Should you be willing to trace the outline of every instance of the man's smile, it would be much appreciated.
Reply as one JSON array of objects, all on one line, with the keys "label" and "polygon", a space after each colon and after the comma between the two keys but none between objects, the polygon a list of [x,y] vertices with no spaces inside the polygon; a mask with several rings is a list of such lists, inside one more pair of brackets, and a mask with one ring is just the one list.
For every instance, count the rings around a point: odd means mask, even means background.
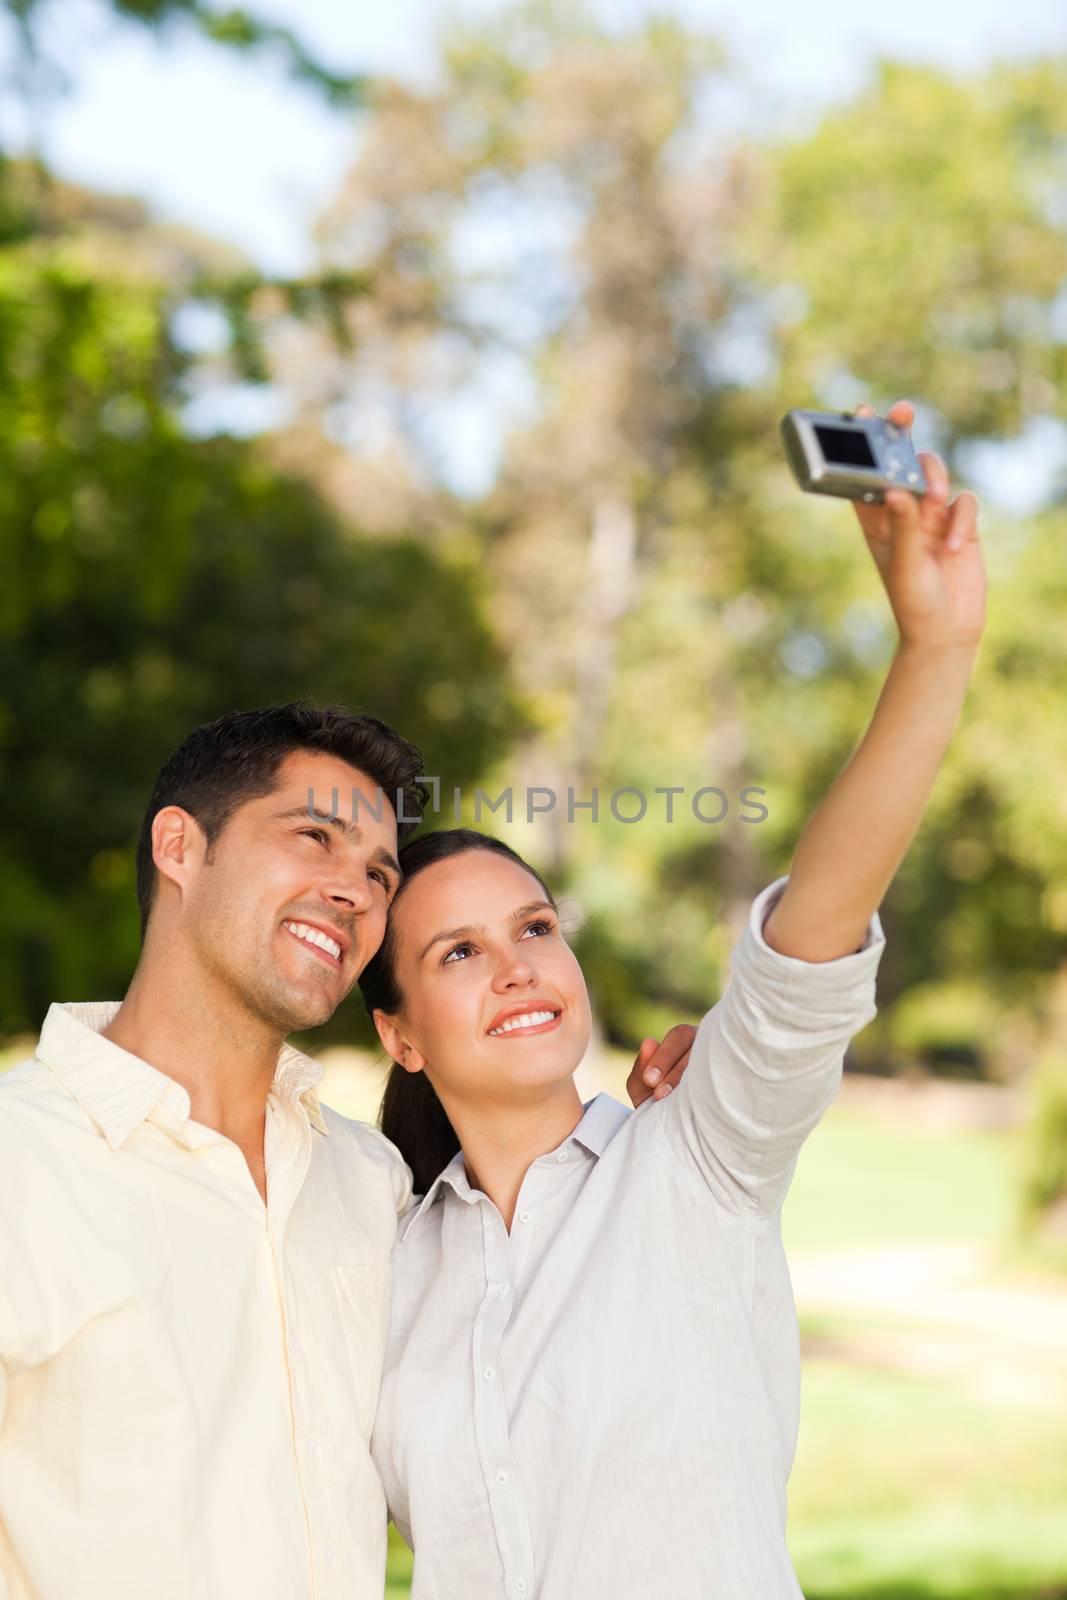
[{"label": "man's smile", "polygon": [[324,961],[335,970],[339,970],[343,962],[344,948],[338,938],[320,926],[301,921],[287,920],[282,923],[283,928],[312,954]]}]

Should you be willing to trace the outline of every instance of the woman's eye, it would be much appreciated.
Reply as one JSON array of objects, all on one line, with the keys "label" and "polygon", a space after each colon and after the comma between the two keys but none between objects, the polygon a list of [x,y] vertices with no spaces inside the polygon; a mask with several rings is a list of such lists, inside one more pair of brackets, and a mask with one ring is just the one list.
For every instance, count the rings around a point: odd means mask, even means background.
[{"label": "woman's eye", "polygon": [[447,964],[453,961],[453,957],[459,957],[462,951],[470,951],[474,948],[468,943],[463,943],[452,947],[443,959],[442,964]]},{"label": "woman's eye", "polygon": [[523,937],[527,934],[538,929],[541,934],[550,933],[554,930],[554,924],[546,919],[539,919],[526,926]]}]

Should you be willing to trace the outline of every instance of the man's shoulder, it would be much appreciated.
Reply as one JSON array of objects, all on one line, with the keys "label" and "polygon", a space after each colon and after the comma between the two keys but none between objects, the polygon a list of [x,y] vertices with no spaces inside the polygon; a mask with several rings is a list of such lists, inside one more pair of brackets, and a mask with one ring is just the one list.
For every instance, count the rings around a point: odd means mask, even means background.
[{"label": "man's shoulder", "polygon": [[387,1164],[402,1162],[402,1158],[396,1148],[376,1126],[344,1115],[322,1102],[320,1108],[331,1139],[336,1139],[345,1147],[350,1149],[354,1147],[376,1160]]},{"label": "man's shoulder", "polygon": [[85,1113],[48,1067],[37,1058],[29,1058],[0,1075],[0,1168],[5,1180],[0,1186],[0,1208],[33,1206],[35,1195],[54,1196],[56,1184],[69,1182],[71,1171],[77,1166],[88,1135],[98,1137]]},{"label": "man's shoulder", "polygon": [[73,1102],[51,1070],[37,1056],[31,1056],[0,1075],[0,1139],[18,1138],[27,1125],[59,1117],[67,1121]]},{"label": "man's shoulder", "polygon": [[344,1116],[324,1103],[319,1106],[328,1132],[328,1141],[331,1155],[344,1161],[358,1161],[364,1172],[374,1172],[391,1185],[396,1210],[403,1210],[410,1201],[411,1173],[400,1152],[376,1126]]}]

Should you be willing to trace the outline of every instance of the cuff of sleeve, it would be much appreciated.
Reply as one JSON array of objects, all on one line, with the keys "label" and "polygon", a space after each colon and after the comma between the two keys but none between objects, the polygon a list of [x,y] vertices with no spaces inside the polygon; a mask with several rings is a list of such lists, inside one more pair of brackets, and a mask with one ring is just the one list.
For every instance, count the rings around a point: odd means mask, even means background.
[{"label": "cuff of sleeve", "polygon": [[810,962],[781,953],[767,944],[762,931],[767,919],[780,899],[789,880],[785,874],[761,891],[752,904],[747,925],[735,951],[734,961],[743,971],[772,983],[788,982],[790,989],[846,1000],[866,990],[878,968],[885,945],[884,931],[877,911],[872,915],[862,944],[856,951],[830,961]]}]

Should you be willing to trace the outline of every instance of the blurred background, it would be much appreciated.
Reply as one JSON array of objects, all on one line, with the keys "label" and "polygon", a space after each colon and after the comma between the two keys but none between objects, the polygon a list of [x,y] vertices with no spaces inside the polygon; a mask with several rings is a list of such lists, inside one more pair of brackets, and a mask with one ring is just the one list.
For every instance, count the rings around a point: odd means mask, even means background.
[{"label": "blurred background", "polygon": [[[193,0],[0,0],[0,1029],[4,1066],[26,1054],[51,999],[119,997],[138,954],[132,846],[155,769],[191,726],[228,710],[306,695],[375,711],[422,745],[450,824],[453,790],[515,793],[515,818],[481,817],[539,864],[565,898],[599,1016],[584,1086],[620,1093],[637,1040],[704,1011],[723,988],[733,939],[753,893],[787,867],[799,827],[864,730],[893,647],[891,620],[849,507],[800,495],[785,469],[775,428],[786,408],[917,402],[916,437],[982,498],[990,621],[972,692],[921,834],[887,899],[879,1017],[854,1044],[840,1101],[805,1149],[785,1218],[806,1354],[801,1444],[791,1486],[791,1548],[810,1600],[1047,1600],[1067,1596],[1067,265],[1067,16],[1058,0],[749,4],[440,4],[278,0],[231,12]],[[317,1037],[338,1107],[373,1119],[383,1075],[355,1000]],[[608,797],[627,786],[650,799],[639,823],[616,821]],[[727,800],[719,823],[697,821],[688,797],[710,785]],[[554,812],[524,820],[531,786],[562,796]],[[764,821],[742,821],[745,787],[763,789]],[[406,1552],[394,1544],[390,1593],[406,1593]],[[566,789],[602,805],[566,819]],[[684,791],[668,823],[662,788]]]}]

